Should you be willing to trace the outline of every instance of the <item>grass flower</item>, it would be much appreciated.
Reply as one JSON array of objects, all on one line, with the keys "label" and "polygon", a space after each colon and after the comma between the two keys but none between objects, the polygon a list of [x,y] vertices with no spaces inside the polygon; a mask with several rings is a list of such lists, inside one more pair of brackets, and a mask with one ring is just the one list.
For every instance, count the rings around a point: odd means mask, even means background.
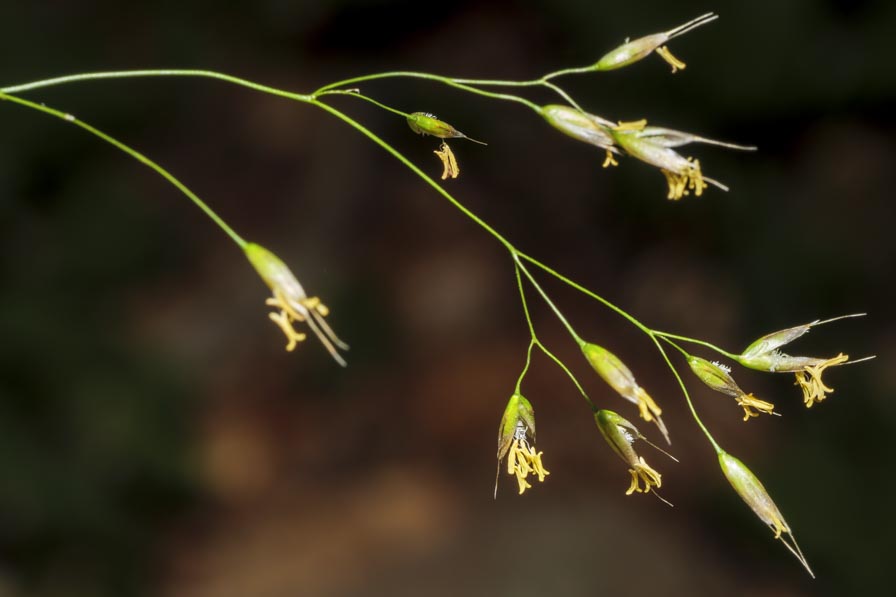
[{"label": "grass flower", "polygon": [[774,532],[774,538],[779,539],[807,570],[814,579],[814,574],[809,566],[796,541],[789,526],[786,522],[780,511],[758,478],[738,459],[720,449],[718,453],[720,465],[724,474],[734,489],[760,519],[764,523]]},{"label": "grass flower", "polygon": [[649,35],[632,40],[628,40],[623,44],[603,56],[594,66],[595,70],[602,71],[618,69],[634,63],[655,52],[671,66],[674,73],[685,68],[686,64],[673,56],[665,44],[674,38],[689,32],[718,18],[714,13],[706,13],[684,24],[664,32]]},{"label": "grass flower", "polygon": [[286,350],[291,351],[306,338],[306,334],[296,330],[295,323],[305,323],[336,361],[343,366],[347,364],[337,349],[348,350],[349,346],[339,339],[324,318],[330,312],[318,297],[308,297],[303,288],[286,264],[270,251],[254,243],[248,243],[245,247],[245,253],[250,262],[274,295],[267,299],[265,304],[277,309],[268,316],[281,330],[287,338]]},{"label": "grass flower", "polygon": [[742,150],[753,150],[755,147],[743,146],[710,139],[687,133],[661,127],[647,126],[646,119],[631,123],[619,123],[608,130],[615,143],[628,154],[659,169],[666,179],[668,186],[667,199],[678,200],[692,192],[696,196],[700,196],[710,183],[724,191],[728,190],[727,186],[711,178],[704,176],[699,161],[689,157],[684,157],[673,148],[693,143],[702,143]]},{"label": "grass flower", "polygon": [[441,139],[452,138],[462,138],[483,145],[487,144],[467,136],[448,123],[439,119],[433,114],[422,112],[415,112],[407,115],[407,121],[410,128],[416,133],[422,135],[430,135]]},{"label": "grass flower", "polygon": [[722,364],[708,361],[697,356],[689,356],[688,364],[695,375],[705,384],[713,390],[735,397],[737,404],[744,409],[744,421],[748,421],[752,417],[758,417],[760,413],[774,414],[774,405],[744,392],[738,385],[730,374],[730,369]]},{"label": "grass flower", "polygon": [[629,471],[631,478],[631,483],[625,495],[631,495],[635,493],[653,493],[660,499],[671,506],[671,504],[656,493],[655,488],[660,488],[662,484],[661,474],[647,464],[642,456],[638,455],[633,446],[634,442],[640,439],[655,447],[638,430],[635,426],[615,412],[603,409],[595,413],[595,422],[602,435],[617,455],[630,466]]},{"label": "grass flower", "polygon": [[439,119],[432,114],[421,112],[415,112],[407,115],[407,122],[410,128],[416,133],[424,136],[428,135],[443,139],[439,150],[434,151],[435,155],[441,160],[443,167],[442,180],[449,178],[455,179],[459,176],[460,170],[455,156],[449,145],[443,140],[450,138],[460,138],[484,145],[487,144],[472,138],[459,131],[448,123]]},{"label": "grass flower", "polygon": [[648,422],[654,422],[665,438],[667,442],[671,444],[667,430],[660,416],[662,412],[660,408],[645,390],[638,385],[631,370],[612,353],[600,346],[587,342],[582,344],[582,351],[589,363],[602,379],[624,398],[638,406],[640,418]]},{"label": "grass flower", "polygon": [[498,463],[495,485],[495,498],[497,494],[498,479],[502,460],[507,457],[507,473],[516,477],[520,496],[531,487],[528,478],[530,474],[537,476],[539,482],[543,482],[545,477],[550,474],[544,467],[542,460],[542,453],[535,450],[535,426],[534,411],[530,402],[520,394],[516,393],[509,399],[499,426],[497,459]]},{"label": "grass flower", "polygon": [[783,373],[795,373],[796,383],[802,389],[804,403],[808,409],[815,404],[822,401],[834,390],[822,381],[822,372],[829,367],[858,362],[875,357],[870,357],[849,361],[849,356],[841,352],[837,356],[830,358],[821,358],[802,356],[792,356],[782,352],[780,348],[809,332],[812,327],[845,318],[861,316],[865,314],[853,314],[825,320],[819,320],[771,333],[758,339],[748,346],[737,358],[738,362],[747,367],[761,371]]}]

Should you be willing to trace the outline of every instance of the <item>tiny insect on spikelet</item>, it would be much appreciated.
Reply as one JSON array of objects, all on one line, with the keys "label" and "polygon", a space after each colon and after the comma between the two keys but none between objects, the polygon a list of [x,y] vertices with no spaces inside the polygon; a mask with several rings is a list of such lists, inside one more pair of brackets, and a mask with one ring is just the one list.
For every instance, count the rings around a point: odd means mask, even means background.
[{"label": "tiny insect on spikelet", "polygon": [[603,380],[625,399],[637,405],[642,419],[648,422],[654,422],[669,444],[671,444],[668,432],[660,416],[662,411],[656,403],[645,390],[638,385],[632,372],[621,360],[612,353],[604,348],[595,344],[585,342],[580,346],[587,361]]},{"label": "tiny insect on spikelet", "polygon": [[306,338],[306,334],[298,331],[294,328],[294,323],[306,323],[337,363],[343,366],[347,364],[337,349],[348,350],[349,346],[339,339],[324,318],[330,312],[318,297],[308,297],[303,288],[286,264],[270,251],[254,243],[247,243],[244,249],[247,257],[257,272],[272,291],[273,296],[267,299],[265,304],[280,311],[269,314],[269,318],[282,330],[288,341],[286,350],[291,351]]},{"label": "tiny insect on spikelet", "polygon": [[727,186],[703,174],[699,160],[682,156],[674,148],[693,143],[709,144],[733,149],[750,151],[756,148],[751,146],[745,146],[709,139],[688,133],[660,127],[647,126],[647,120],[619,124],[608,130],[616,144],[628,154],[659,169],[666,179],[668,186],[667,199],[678,200],[692,192],[696,196],[700,196],[710,183],[723,191],[729,190]]},{"label": "tiny insect on spikelet", "polygon": [[774,414],[774,404],[761,400],[750,394],[745,393],[738,385],[730,374],[730,369],[723,365],[694,356],[689,356],[687,360],[692,372],[705,384],[713,390],[735,397],[738,405],[744,409],[744,422],[748,421],[752,417],[758,417],[759,413]]},{"label": "tiny insect on spikelet", "polygon": [[652,493],[669,506],[673,505],[659,495],[654,488],[659,488],[662,484],[661,475],[646,463],[644,457],[638,455],[632,446],[636,440],[642,440],[665,454],[677,462],[676,459],[647,440],[632,423],[612,411],[604,409],[595,413],[594,417],[598,428],[605,439],[617,455],[630,466],[631,484],[625,495],[630,495],[635,492],[642,493]]},{"label": "tiny insect on spikelet", "polygon": [[740,460],[720,449],[718,453],[720,465],[724,474],[734,489],[760,519],[775,533],[774,538],[780,539],[787,548],[800,562],[814,579],[814,574],[801,551],[789,526],[761,482]]},{"label": "tiny insect on spikelet", "polygon": [[508,402],[499,425],[497,458],[499,463],[496,474],[494,495],[496,499],[498,482],[502,460],[507,456],[507,473],[516,477],[520,496],[532,486],[527,479],[530,473],[536,475],[539,482],[543,482],[545,477],[550,474],[544,467],[542,460],[542,453],[535,450],[535,425],[534,410],[530,402],[519,393],[514,393]]},{"label": "tiny insect on spikelet", "polygon": [[865,314],[852,314],[822,321],[818,320],[805,324],[782,330],[763,336],[748,346],[741,354],[736,357],[739,363],[746,367],[761,371],[783,373],[795,373],[796,385],[800,385],[806,407],[810,408],[816,403],[823,401],[834,390],[823,383],[822,374],[826,368],[847,363],[856,363],[875,357],[867,357],[849,362],[848,355],[841,353],[831,358],[820,358],[800,356],[792,356],[781,352],[779,348],[808,333],[812,327],[846,318],[863,316]]},{"label": "tiny insect on spikelet", "polygon": [[673,73],[685,68],[686,64],[673,56],[665,45],[668,41],[691,31],[718,18],[714,13],[706,13],[684,24],[667,31],[645,36],[626,42],[603,56],[594,66],[595,70],[602,71],[613,70],[627,66],[644,58],[654,51],[670,65]]},{"label": "tiny insect on spikelet", "polygon": [[459,176],[460,170],[455,156],[450,147],[443,139],[455,138],[465,139],[483,145],[487,144],[472,138],[459,131],[448,123],[439,119],[432,114],[421,112],[415,112],[407,115],[407,122],[410,128],[417,134],[434,136],[443,140],[439,149],[434,151],[435,155],[439,158],[443,166],[442,180],[449,178],[455,179]]}]

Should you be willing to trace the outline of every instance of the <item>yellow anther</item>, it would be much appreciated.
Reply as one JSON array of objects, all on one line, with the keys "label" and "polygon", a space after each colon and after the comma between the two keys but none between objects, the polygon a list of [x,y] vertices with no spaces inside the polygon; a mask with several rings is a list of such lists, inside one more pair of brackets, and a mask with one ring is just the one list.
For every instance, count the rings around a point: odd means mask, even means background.
[{"label": "yellow anther", "polygon": [[610,150],[606,150],[606,157],[602,165],[603,168],[606,168],[610,166],[618,166],[618,163],[615,158],[613,154]]},{"label": "yellow anther", "polygon": [[615,130],[620,131],[638,131],[642,130],[646,127],[647,123],[647,119],[642,119],[635,121],[618,121]]},{"label": "yellow anther", "polygon": [[743,421],[747,422],[751,417],[758,417],[760,413],[770,414],[774,414],[774,405],[770,403],[757,398],[750,394],[744,394],[736,398],[737,404],[743,408],[745,413]]},{"label": "yellow anther", "polygon": [[662,414],[662,410],[660,408],[643,388],[637,387],[636,392],[637,404],[641,418],[649,423]]},{"label": "yellow anther", "polygon": [[304,341],[306,335],[295,330],[293,323],[306,323],[334,359],[342,366],[347,365],[338,350],[348,350],[348,345],[341,341],[323,318],[330,312],[318,297],[307,297],[304,289],[287,266],[275,255],[263,247],[254,243],[246,243],[244,250],[250,262],[272,292],[272,296],[265,301],[266,305],[274,308],[277,312],[269,314],[270,319],[282,330],[288,341],[287,350],[292,351],[298,342]]},{"label": "yellow anther", "polygon": [[692,158],[688,158],[688,160],[692,165],[688,175],[688,188],[694,191],[695,196],[699,197],[707,186],[706,182],[704,181],[700,167],[699,160],[692,160]]},{"label": "yellow anther", "polygon": [[459,167],[453,152],[446,142],[442,142],[439,150],[435,150],[434,152],[442,162],[443,168],[443,172],[441,176],[442,181],[448,178],[457,178],[459,174]]},{"label": "yellow anther", "polygon": [[816,402],[820,402],[825,399],[827,394],[833,392],[833,389],[825,385],[822,381],[821,377],[822,373],[827,367],[842,364],[848,360],[848,355],[841,353],[838,356],[815,365],[808,365],[801,371],[796,372],[796,385],[800,386],[804,395],[804,401],[807,408],[811,408]]},{"label": "yellow anther", "polygon": [[518,482],[520,495],[531,486],[526,479],[531,472],[537,475],[539,482],[543,482],[545,476],[550,474],[544,467],[542,461],[542,452],[537,452],[533,447],[529,445],[526,439],[514,439],[508,454],[507,467],[508,474],[515,475]]},{"label": "yellow anther", "polygon": [[656,53],[662,57],[667,63],[671,65],[673,74],[679,70],[683,70],[686,68],[686,64],[672,55],[667,46],[662,46],[656,49]]},{"label": "yellow anther", "polygon": [[286,348],[289,352],[293,351],[297,344],[305,340],[306,334],[298,332],[293,328],[291,319],[286,311],[281,310],[279,313],[269,313],[269,318],[282,330],[288,341]]},{"label": "yellow anther", "polygon": [[314,310],[322,316],[326,316],[329,314],[329,310],[327,306],[322,303],[319,297],[311,297],[298,301],[309,310]]},{"label": "yellow anther", "polygon": [[671,200],[677,200],[689,194],[692,190],[695,196],[701,196],[704,189],[708,186],[703,177],[700,167],[699,160],[694,160],[688,157],[688,166],[680,172],[675,172],[665,169],[660,170],[665,175],[669,188],[667,198]]},{"label": "yellow anther", "polygon": [[[639,457],[639,459],[629,471],[632,476],[632,481],[630,486],[625,495],[630,495],[635,492],[642,493],[650,492],[651,487],[661,487],[661,475],[653,469],[645,462],[643,457]],[[640,483],[644,485],[642,490]]]},{"label": "yellow anther", "polygon": [[771,517],[771,521],[770,525],[775,533],[774,538],[779,539],[784,531],[790,532],[786,524],[778,516],[773,514]]}]

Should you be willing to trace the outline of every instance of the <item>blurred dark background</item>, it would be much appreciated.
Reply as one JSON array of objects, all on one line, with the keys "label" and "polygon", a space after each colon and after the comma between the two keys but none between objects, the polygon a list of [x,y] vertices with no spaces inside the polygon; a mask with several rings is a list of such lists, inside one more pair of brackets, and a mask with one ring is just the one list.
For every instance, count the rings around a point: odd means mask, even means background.
[{"label": "blurred dark background", "polygon": [[[353,345],[344,371],[312,340],[290,355],[262,305],[268,292],[231,242],[168,184],[138,163],[72,126],[4,102],[0,113],[0,596],[470,596],[474,595],[837,595],[887,591],[892,547],[896,340],[891,199],[896,183],[896,71],[891,60],[896,4],[883,0],[770,3],[525,1],[438,3],[351,1],[126,4],[97,0],[5,3],[0,86],[84,71],[164,67],[213,69],[301,92],[359,73],[413,68],[464,77],[525,78],[593,61],[626,38],[664,30],[711,9],[723,18],[670,45],[689,67],[675,76],[657,56],[621,71],[561,81],[585,107],[613,120],[638,119],[761,148],[753,154],[694,147],[706,173],[732,187],[671,203],[661,174],[628,158],[617,169],[601,170],[602,153],[554,132],[526,109],[407,79],[364,84],[364,92],[406,111],[432,111],[489,146],[453,143],[463,174],[447,188],[521,247],[659,328],[703,338],[737,351],[762,334],[827,316],[867,311],[870,316],[820,327],[791,347],[793,354],[879,356],[876,361],[825,373],[836,393],[808,412],[791,377],[738,372],[740,385],[775,403],[783,415],[744,422],[733,401],[690,382],[698,407],[723,446],[749,464],[779,504],[819,578],[813,582],[729,488],[667,370],[644,337],[608,310],[545,278],[544,283],[582,334],[616,351],[664,408],[678,465],[643,446],[642,454],[665,474],[663,490],[674,510],[647,496],[625,497],[629,474],[597,433],[587,408],[558,368],[539,356],[522,389],[536,407],[540,447],[552,476],[520,498],[505,475],[497,501],[492,500],[496,427],[524,360],[528,337],[509,262],[502,249],[400,164],[340,122],[313,108],[209,80],[167,79],[93,82],[31,92],[26,97],[75,114],[150,155],[189,185],[245,236],[275,250],[332,309],[331,324]],[[415,136],[400,119],[348,97],[332,102],[361,120],[435,175],[434,140]],[[533,316],[541,336],[578,374],[595,400],[634,419],[635,413],[590,372],[560,326],[533,296]]]}]

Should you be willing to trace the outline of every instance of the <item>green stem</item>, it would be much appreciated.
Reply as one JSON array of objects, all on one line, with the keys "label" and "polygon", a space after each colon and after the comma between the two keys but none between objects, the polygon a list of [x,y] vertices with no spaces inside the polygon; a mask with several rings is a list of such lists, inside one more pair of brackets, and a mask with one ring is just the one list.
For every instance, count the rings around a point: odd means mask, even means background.
[{"label": "green stem", "polygon": [[[525,318],[530,332],[530,339],[529,353],[531,353],[532,345],[536,345],[539,349],[559,367],[564,371],[594,412],[597,410],[594,404],[580,383],[575,376],[564,363],[545,346],[537,337],[528,307],[528,303],[520,274],[520,267],[515,263],[515,274]],[[517,384],[517,392],[519,392],[519,386],[522,379],[522,374]]]},{"label": "green stem", "polygon": [[663,340],[679,351],[686,359],[688,359],[692,356],[680,346],[668,338],[664,336],[658,336]]},{"label": "green stem", "polygon": [[565,364],[539,341],[538,340],[537,345],[547,357],[548,357],[559,367],[563,370],[589,405],[592,411],[597,412],[597,408],[585,391],[583,387],[574,375]]},{"label": "green stem", "polygon": [[96,136],[119,149],[149,167],[168,181],[184,194],[232,239],[241,249],[245,249],[246,242],[228,225],[202,200],[179,180],[164,168],[141,153],[114,138],[69,114],[2,92],[0,92],[0,100],[5,100],[53,116],[77,126]]},{"label": "green stem", "polygon": [[672,339],[699,345],[706,347],[722,355],[735,360],[739,357],[739,355],[735,355],[720,348],[708,342],[697,339],[659,331],[655,330],[652,330],[652,334],[667,340]]},{"label": "green stem", "polygon": [[513,256],[517,267],[527,278],[558,318],[576,342],[581,346],[584,342],[581,337],[577,334],[572,326],[552,300],[548,296],[525,266],[520,261],[521,254],[514,252]]},{"label": "green stem", "polygon": [[290,92],[218,72],[204,70],[186,69],[153,69],[147,70],[112,71],[84,73],[48,79],[2,88],[0,92],[14,94],[41,88],[74,82],[109,79],[120,79],[140,77],[197,77],[217,79],[273,95],[304,102],[309,102],[313,97],[307,95]]},{"label": "green stem", "polygon": [[[356,77],[328,84],[318,89],[310,95],[312,99],[316,98],[330,90],[363,82],[381,79],[402,77],[407,78],[413,78],[434,81],[481,96],[520,103],[540,114],[541,110],[539,106],[530,101],[518,96],[483,90],[466,83],[470,80],[457,79],[426,73],[407,71],[392,71]],[[476,81],[472,82],[482,84]]]},{"label": "green stem", "polygon": [[526,298],[519,267],[515,260],[514,263],[514,270],[523,310],[530,334],[531,337],[534,341],[536,338],[536,334],[528,307],[528,302]]},{"label": "green stem", "polygon": [[515,389],[516,394],[521,394],[521,384],[530,367],[532,350],[536,342],[533,338],[530,342],[528,347],[525,365],[517,381]]},{"label": "green stem", "polygon": [[359,76],[328,84],[320,88],[311,95],[315,97],[331,89],[368,81],[390,78],[414,78],[434,81],[487,97],[517,102],[525,105],[540,113],[539,107],[518,96],[489,92],[478,88],[484,86],[515,87],[544,87],[555,92],[572,106],[579,110],[584,111],[578,104],[565,90],[553,83],[551,79],[565,75],[589,73],[596,72],[593,65],[588,66],[562,69],[547,74],[537,79],[517,81],[513,80],[478,79],[447,77],[428,73],[409,71],[393,71]]},{"label": "green stem", "polygon": [[573,107],[581,112],[585,112],[573,98],[564,90],[558,86],[552,83],[546,81],[542,84],[546,87],[554,91],[570,104]]},{"label": "green stem", "polygon": [[651,335],[652,340],[675,377],[684,395],[691,414],[698,426],[707,438],[717,454],[722,450],[703,422],[697,413],[688,391],[679,373],[672,363],[667,353],[659,341],[656,336]]},{"label": "green stem", "polygon": [[649,336],[653,337],[653,331],[631,315],[613,303],[556,271],[545,264],[523,253],[518,253],[519,257],[531,263],[537,267],[573,288],[594,299],[624,318],[640,330]]},{"label": "green stem", "polygon": [[542,77],[542,81],[547,81],[550,79],[562,76],[576,74],[585,74],[597,72],[593,64],[588,66],[562,69],[548,74]]},{"label": "green stem", "polygon": [[330,90],[318,94],[318,97],[326,95],[343,95],[355,97],[362,99],[379,107],[385,110],[408,119],[410,114],[404,112],[393,108],[359,92],[354,90]]},{"label": "green stem", "polygon": [[441,76],[429,73],[410,71],[391,71],[359,76],[327,84],[316,91],[313,95],[317,95],[322,91],[368,81],[390,78],[412,78],[432,80],[448,84],[455,84],[479,86],[525,87],[544,86],[551,79],[565,75],[590,73],[597,72],[592,64],[588,66],[562,69],[547,74],[537,79],[519,80],[477,79]]}]

